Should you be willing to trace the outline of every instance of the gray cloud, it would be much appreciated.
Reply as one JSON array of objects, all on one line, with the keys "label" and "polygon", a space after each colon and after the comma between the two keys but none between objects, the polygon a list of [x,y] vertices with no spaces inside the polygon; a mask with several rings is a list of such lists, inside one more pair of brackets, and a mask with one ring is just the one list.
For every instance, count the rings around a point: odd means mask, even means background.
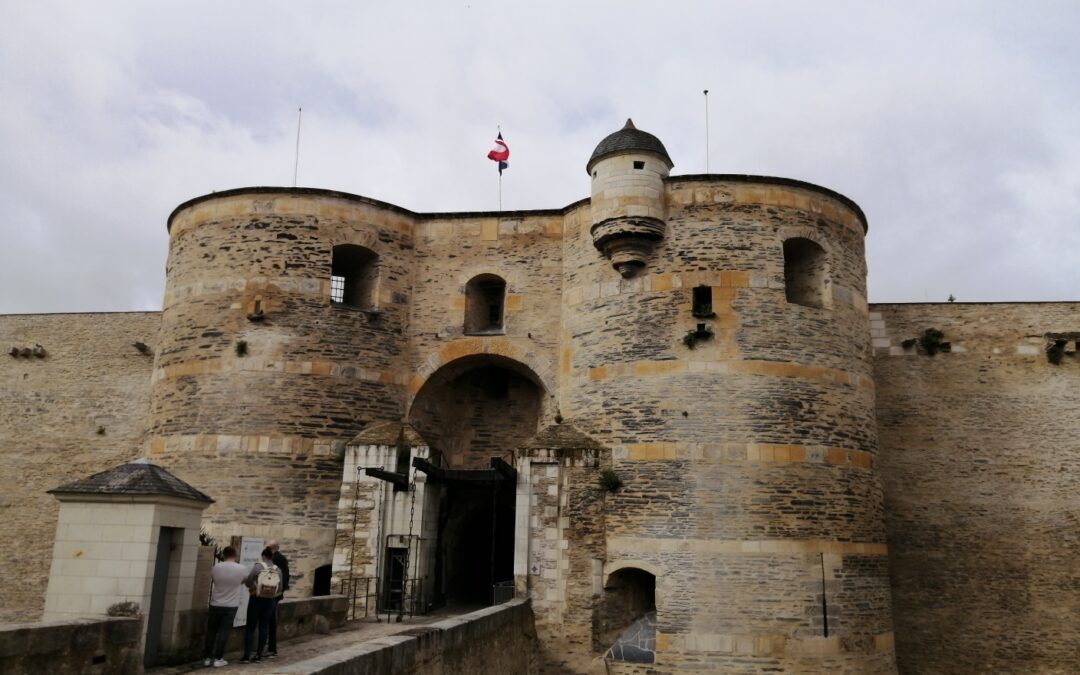
[{"label": "gray cloud", "polygon": [[561,206],[588,194],[584,163],[595,143],[629,116],[665,141],[680,174],[704,171],[702,88],[710,88],[712,171],[782,175],[824,184],[857,200],[869,216],[870,297],[873,301],[970,300],[1075,299],[1080,271],[1080,87],[1073,71],[1080,60],[1080,6],[1068,2],[850,3],[543,3],[283,3],[109,3],[0,3],[0,312],[154,309],[160,304],[167,239],[163,221],[177,203],[215,189],[291,182],[296,106],[305,107],[299,183],[354,192],[421,210],[476,210],[496,207],[495,172],[484,156],[498,122],[514,152],[502,189],[508,209]]}]

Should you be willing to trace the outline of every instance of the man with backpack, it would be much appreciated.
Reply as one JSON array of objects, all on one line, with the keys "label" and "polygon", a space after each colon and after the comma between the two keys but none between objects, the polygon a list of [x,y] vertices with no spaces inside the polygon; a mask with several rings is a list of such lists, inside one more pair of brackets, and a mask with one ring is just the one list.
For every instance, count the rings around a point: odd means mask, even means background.
[{"label": "man with backpack", "polygon": [[[255,563],[244,581],[251,594],[248,605],[244,642],[244,654],[239,663],[259,662],[264,655],[268,639],[270,619],[275,604],[275,600],[281,591],[282,583],[281,571],[273,562],[273,550],[268,546],[261,553],[261,561]],[[253,651],[256,628],[258,632],[257,648]]]},{"label": "man with backpack", "polygon": [[281,573],[282,583],[280,594],[275,598],[269,624],[269,641],[267,658],[275,658],[277,654],[277,611],[278,603],[284,598],[284,594],[289,588],[290,572],[287,558],[280,552],[278,540],[271,540],[267,545],[273,552],[273,562],[279,569]]}]

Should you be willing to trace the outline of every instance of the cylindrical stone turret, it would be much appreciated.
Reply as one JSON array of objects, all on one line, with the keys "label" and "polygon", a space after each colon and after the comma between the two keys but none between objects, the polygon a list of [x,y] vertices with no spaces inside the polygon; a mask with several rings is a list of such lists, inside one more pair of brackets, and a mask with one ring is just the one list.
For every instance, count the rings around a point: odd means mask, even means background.
[{"label": "cylindrical stone turret", "polygon": [[217,502],[205,514],[207,529],[221,544],[238,535],[279,539],[291,562],[299,595],[309,593],[314,569],[332,563],[343,446],[371,419],[401,419],[403,401],[402,332],[407,312],[412,245],[412,215],[369,200],[322,190],[254,188],[233,190],[197,198],[179,206],[169,218],[170,243],[162,321],[152,382],[148,454],[153,460],[211,495]]},{"label": "cylindrical stone turret", "polygon": [[588,209],[568,214],[564,285],[562,414],[613,449],[614,469],[625,485],[607,497],[605,585],[628,569],[655,576],[657,672],[698,672],[706,663],[710,672],[895,673],[881,480],[879,476],[864,261],[865,216],[856,204],[830,190],[792,180],[750,176],[714,175],[666,178],[651,199],[614,193],[621,161],[652,160],[664,177],[671,162],[657,153],[629,153],[590,162],[593,178],[592,228],[613,218],[648,216],[667,223],[663,240],[657,240],[646,270],[633,279],[621,279],[595,249],[584,220]]},{"label": "cylindrical stone turret", "polygon": [[596,148],[586,167],[592,179],[591,202],[592,223],[591,232],[594,244],[610,261],[613,267],[625,278],[631,277],[648,264],[653,247],[665,237],[664,181],[673,165],[663,144],[653,135],[637,129],[629,118],[622,129],[607,136]]}]

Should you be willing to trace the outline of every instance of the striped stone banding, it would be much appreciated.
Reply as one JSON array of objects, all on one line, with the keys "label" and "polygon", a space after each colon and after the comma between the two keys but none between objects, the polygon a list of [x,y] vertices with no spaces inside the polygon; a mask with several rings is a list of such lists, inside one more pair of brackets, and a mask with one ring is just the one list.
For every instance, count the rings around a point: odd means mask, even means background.
[{"label": "striped stone banding", "polygon": [[384,384],[391,384],[403,386],[409,382],[409,375],[367,368],[353,364],[322,360],[302,361],[266,359],[255,357],[215,358],[181,362],[155,369],[150,382],[154,383],[183,376],[228,373],[282,373],[344,378]]},{"label": "striped stone banding", "polygon": [[730,360],[700,361],[678,360],[625,362],[590,368],[586,371],[589,380],[600,381],[615,377],[646,377],[688,373],[733,374],[743,374],[804,379],[863,388],[872,391],[875,385],[872,378],[832,368],[785,362],[734,359]]},{"label": "striped stone banding", "polygon": [[663,442],[633,443],[613,446],[613,457],[618,460],[706,460],[726,462],[773,463],[807,463],[867,469],[873,468],[873,454],[869,452],[835,447],[797,445],[799,444],[736,443],[716,444]]},{"label": "striped stone banding", "polygon": [[734,540],[614,537],[609,537],[608,542],[609,556],[642,553],[688,553],[754,555],[813,555],[817,554],[887,556],[887,544],[883,543],[788,539],[772,540]]}]

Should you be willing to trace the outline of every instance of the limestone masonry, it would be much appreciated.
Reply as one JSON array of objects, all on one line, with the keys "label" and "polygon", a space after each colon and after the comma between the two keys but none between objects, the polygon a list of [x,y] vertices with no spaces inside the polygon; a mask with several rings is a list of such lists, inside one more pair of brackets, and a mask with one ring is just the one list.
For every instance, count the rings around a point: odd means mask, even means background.
[{"label": "limestone masonry", "polygon": [[495,213],[420,213],[352,194],[305,188],[242,188],[193,198],[172,212],[162,312],[0,316],[0,417],[5,489],[0,496],[0,534],[9,553],[0,582],[0,621],[34,620],[66,602],[48,586],[59,503],[45,491],[135,458],[146,458],[213,498],[200,527],[220,542],[238,536],[280,539],[294,570],[296,595],[344,592],[352,610],[419,612],[442,605],[481,606],[514,596],[531,598],[544,673],[1059,673],[1080,671],[1080,421],[1080,303],[867,304],[864,244],[868,221],[856,203],[830,190],[796,180],[742,175],[669,175],[674,164],[659,139],[628,124],[599,143],[586,165],[592,196],[560,209]]}]

